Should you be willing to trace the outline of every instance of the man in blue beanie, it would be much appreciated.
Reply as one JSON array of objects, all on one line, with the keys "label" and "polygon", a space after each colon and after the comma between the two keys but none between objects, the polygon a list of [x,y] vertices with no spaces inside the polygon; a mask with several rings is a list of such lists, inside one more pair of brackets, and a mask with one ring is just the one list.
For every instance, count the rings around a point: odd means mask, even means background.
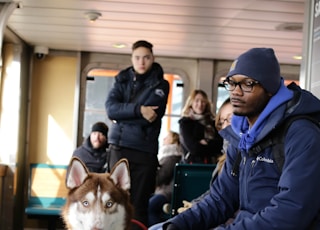
[{"label": "man in blue beanie", "polygon": [[[161,228],[168,230],[208,229],[249,230],[265,230],[276,229],[283,230],[320,229],[320,200],[318,196],[320,192],[320,151],[320,129],[316,123],[320,121],[320,100],[309,92],[292,83],[288,87],[284,85],[284,81],[280,75],[279,64],[273,50],[269,48],[253,48],[242,54],[234,61],[226,78],[223,83],[225,87],[230,93],[230,98],[233,109],[233,115],[231,125],[219,133],[229,142],[226,162],[223,170],[211,186],[209,194],[191,208],[167,221]],[[271,145],[252,154],[253,147],[269,134],[275,136],[273,131],[287,119],[298,115],[307,115],[311,119],[300,118],[293,121],[285,133],[283,151],[285,162],[280,170]],[[228,219],[233,217],[237,213],[232,223],[224,224]],[[234,170],[236,165],[238,170]]]}]

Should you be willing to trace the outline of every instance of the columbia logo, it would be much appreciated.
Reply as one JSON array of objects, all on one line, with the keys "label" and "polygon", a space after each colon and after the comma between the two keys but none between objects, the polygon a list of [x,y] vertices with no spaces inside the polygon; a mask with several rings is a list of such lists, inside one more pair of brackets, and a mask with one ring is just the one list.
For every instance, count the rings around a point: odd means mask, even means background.
[{"label": "columbia logo", "polygon": [[262,161],[268,163],[274,163],[273,159],[263,157],[259,156],[257,156],[256,160],[258,161]]}]

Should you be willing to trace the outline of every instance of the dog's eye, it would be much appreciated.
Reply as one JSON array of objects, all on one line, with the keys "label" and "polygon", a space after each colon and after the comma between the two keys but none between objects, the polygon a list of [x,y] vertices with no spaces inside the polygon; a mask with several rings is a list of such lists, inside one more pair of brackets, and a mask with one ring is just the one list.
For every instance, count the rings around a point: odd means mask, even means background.
[{"label": "dog's eye", "polygon": [[89,206],[89,202],[87,201],[83,201],[82,203],[84,207],[88,207]]},{"label": "dog's eye", "polygon": [[111,208],[113,206],[113,202],[111,201],[107,201],[106,204],[106,208]]}]

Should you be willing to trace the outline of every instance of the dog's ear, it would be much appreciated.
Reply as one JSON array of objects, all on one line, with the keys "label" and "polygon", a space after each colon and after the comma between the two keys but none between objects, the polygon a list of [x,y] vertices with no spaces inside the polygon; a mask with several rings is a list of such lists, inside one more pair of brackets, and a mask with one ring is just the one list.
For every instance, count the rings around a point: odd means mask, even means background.
[{"label": "dog's ear", "polygon": [[75,157],[73,157],[69,165],[67,175],[66,182],[66,186],[68,189],[72,189],[77,187],[81,185],[87,177],[89,172],[88,171],[88,170],[84,164],[79,158]]},{"label": "dog's ear", "polygon": [[125,159],[120,159],[113,168],[110,174],[111,174],[111,179],[113,179],[114,183],[121,188],[125,190],[129,190],[130,188],[130,180],[129,165],[127,160]]}]

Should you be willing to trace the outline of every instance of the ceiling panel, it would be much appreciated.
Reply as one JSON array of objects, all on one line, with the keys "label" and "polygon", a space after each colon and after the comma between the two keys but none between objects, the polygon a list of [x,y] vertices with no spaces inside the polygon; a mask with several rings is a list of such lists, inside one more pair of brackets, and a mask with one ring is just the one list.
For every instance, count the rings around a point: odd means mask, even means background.
[{"label": "ceiling panel", "polygon": [[[304,0],[273,1],[269,0],[241,0],[237,1],[205,0],[127,0],[101,1],[89,0],[80,1],[76,0],[22,0],[22,8],[16,8],[8,20],[8,27],[19,36],[32,46],[40,45],[46,46],[50,49],[84,51],[122,53],[130,53],[132,43],[139,39],[146,39],[154,44],[154,51],[156,55],[172,57],[193,58],[233,59],[246,50],[253,47],[273,47],[281,63],[300,64],[301,60],[294,60],[292,56],[301,54],[303,36],[302,31],[284,31],[277,29],[282,23],[294,23],[302,26],[304,17]],[[85,13],[93,10],[99,12],[103,15],[96,21],[92,23],[86,18]],[[112,46],[116,43],[123,43],[128,46],[119,50]]]}]

